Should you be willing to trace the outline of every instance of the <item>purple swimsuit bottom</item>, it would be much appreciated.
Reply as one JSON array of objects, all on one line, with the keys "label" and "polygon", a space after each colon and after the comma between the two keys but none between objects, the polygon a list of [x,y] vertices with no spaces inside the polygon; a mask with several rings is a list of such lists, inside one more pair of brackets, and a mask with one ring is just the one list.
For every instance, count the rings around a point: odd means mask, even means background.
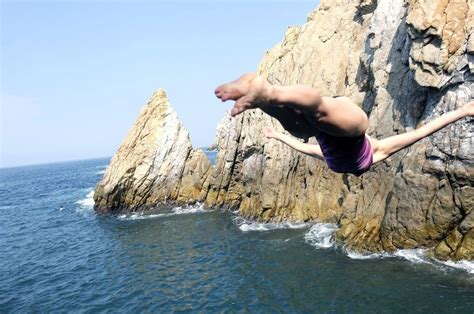
[{"label": "purple swimsuit bottom", "polygon": [[369,141],[365,134],[357,137],[337,137],[323,132],[319,132],[316,137],[328,166],[332,171],[339,173],[350,173],[359,176],[370,169],[373,162],[372,149]]}]

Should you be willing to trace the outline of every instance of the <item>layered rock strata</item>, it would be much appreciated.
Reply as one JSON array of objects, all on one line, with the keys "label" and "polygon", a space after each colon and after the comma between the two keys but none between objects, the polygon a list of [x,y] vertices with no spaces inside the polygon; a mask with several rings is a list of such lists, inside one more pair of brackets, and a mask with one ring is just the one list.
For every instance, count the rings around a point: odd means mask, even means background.
[{"label": "layered rock strata", "polygon": [[138,118],[122,144],[108,166],[101,181],[97,185],[94,195],[95,209],[100,212],[141,211],[149,209],[159,204],[165,204],[169,202],[192,203],[201,199],[202,186],[207,173],[210,168],[210,164],[206,156],[202,151],[193,149],[188,133],[178,120],[176,112],[172,109],[164,91],[160,90],[153,95],[148,103],[142,110]]},{"label": "layered rock strata", "polygon": [[[265,125],[283,130],[280,124],[259,110],[248,111],[236,118],[225,117],[218,127],[216,142],[219,152],[216,165],[212,168],[199,151],[193,151],[189,142],[180,140],[179,132],[173,132],[176,142],[159,140],[160,127],[151,127],[157,135],[141,137],[139,119],[112,162],[96,192],[97,209],[111,208],[121,210],[144,208],[169,200],[185,203],[203,200],[207,206],[237,209],[245,217],[263,221],[280,221],[285,220],[339,222],[337,240],[358,251],[390,251],[400,248],[430,247],[437,257],[445,259],[474,259],[474,125],[472,119],[464,119],[396,154],[359,178],[330,172],[323,163],[291,150],[279,142],[265,139],[261,131]],[[324,95],[345,95],[361,105],[370,117],[369,135],[381,138],[408,131],[466,103],[474,94],[474,5],[471,0],[422,1],[418,0],[324,0],[303,26],[288,28],[283,41],[267,52],[257,71],[272,83],[281,85],[302,84],[318,87]],[[171,160],[176,172],[162,174]],[[160,114],[150,114],[149,124],[153,120]],[[177,145],[183,146],[177,151],[167,151]],[[136,145],[134,137],[142,138]]]}]

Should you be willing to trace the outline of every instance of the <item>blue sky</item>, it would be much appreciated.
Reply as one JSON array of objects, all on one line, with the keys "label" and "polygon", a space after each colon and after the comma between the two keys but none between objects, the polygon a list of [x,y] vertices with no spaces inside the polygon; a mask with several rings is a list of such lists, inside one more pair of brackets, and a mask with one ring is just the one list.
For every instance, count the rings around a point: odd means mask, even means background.
[{"label": "blue sky", "polygon": [[105,1],[9,1],[1,0],[1,154],[0,167],[110,156],[114,154],[142,108],[156,89],[164,88],[181,121],[189,131],[194,147],[200,147],[212,144],[217,123],[231,104],[223,104],[214,98],[213,91],[216,86],[241,74],[255,69],[266,51],[282,39],[287,26],[304,24],[308,13],[317,7],[318,1]]}]

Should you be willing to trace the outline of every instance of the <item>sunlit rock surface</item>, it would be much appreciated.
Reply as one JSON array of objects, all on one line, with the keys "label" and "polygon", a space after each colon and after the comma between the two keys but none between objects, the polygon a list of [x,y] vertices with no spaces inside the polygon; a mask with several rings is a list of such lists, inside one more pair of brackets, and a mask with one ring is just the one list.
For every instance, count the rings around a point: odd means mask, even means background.
[{"label": "sunlit rock surface", "polygon": [[189,135],[178,120],[176,112],[172,109],[164,91],[160,90],[153,95],[148,103],[142,110],[138,118],[122,144],[112,159],[102,179],[97,186],[94,196],[96,210],[101,212],[112,211],[135,211],[149,209],[158,203],[175,202],[183,202],[187,203],[199,201],[202,189],[203,178],[211,166],[204,153],[199,150],[193,150]]},{"label": "sunlit rock surface", "polygon": [[[259,110],[248,111],[236,118],[224,117],[218,127],[215,143],[219,150],[216,166],[211,167],[202,152],[193,149],[186,134],[161,92],[154,96],[114,158],[96,192],[95,201],[97,210],[128,210],[144,209],[171,200],[182,203],[204,202],[206,206],[236,209],[245,217],[265,221],[326,221],[340,223],[336,239],[354,251],[391,251],[399,248],[430,247],[437,257],[445,259],[474,259],[474,119],[464,119],[396,154],[361,177],[332,173],[323,163],[296,152],[274,140],[269,141],[262,134],[262,128],[268,125],[283,131],[279,123]],[[289,27],[282,42],[267,52],[257,70],[275,85],[303,84],[318,87],[324,95],[345,95],[360,105],[370,117],[369,135],[381,138],[408,131],[464,104],[474,95],[474,26],[472,1],[450,0],[437,1],[369,0],[327,0],[321,2],[318,9],[308,15],[307,22],[301,27]]]}]

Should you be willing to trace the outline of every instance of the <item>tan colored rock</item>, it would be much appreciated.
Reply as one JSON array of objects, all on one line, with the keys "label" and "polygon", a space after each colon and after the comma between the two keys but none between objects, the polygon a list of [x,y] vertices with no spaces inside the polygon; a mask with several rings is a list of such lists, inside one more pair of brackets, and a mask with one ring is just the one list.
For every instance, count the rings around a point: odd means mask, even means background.
[{"label": "tan colored rock", "polygon": [[[95,207],[96,211],[130,211],[145,210],[164,202],[175,201],[184,201],[188,203],[192,201],[199,201],[203,182],[210,165],[204,153],[193,149],[187,132],[178,121],[176,113],[171,107],[164,91],[159,89],[152,97],[148,103],[142,110],[138,118],[122,144],[108,166],[102,179],[97,185],[94,196]],[[183,180],[186,186],[182,186]]]},{"label": "tan colored rock", "polygon": [[[340,227],[336,235],[337,241],[354,250],[367,251],[391,251],[401,248],[429,247],[434,248],[434,255],[444,259],[473,259],[474,213],[474,125],[471,118],[462,120],[394,155],[361,177],[333,173],[321,162],[292,150],[277,141],[267,140],[262,134],[262,127],[271,126],[282,131],[282,126],[260,110],[247,111],[236,118],[226,115],[218,126],[216,142],[219,151],[215,167],[210,167],[201,152],[194,151],[178,127],[157,146],[163,128],[158,121],[168,121],[164,107],[155,105],[138,121],[98,186],[95,200],[98,210],[107,205],[125,211],[127,206],[153,206],[166,198],[186,202],[204,201],[206,206],[232,208],[245,217],[262,221],[315,221],[338,222]],[[323,0],[316,11],[310,13],[305,25],[288,27],[283,41],[267,52],[257,70],[275,85],[303,84],[318,87],[323,95],[345,95],[363,107],[370,119],[369,135],[381,138],[408,131],[466,103],[474,95],[473,10],[472,1],[452,0],[429,1],[420,0]],[[155,169],[169,169],[171,163],[177,172],[161,172]],[[163,103],[163,96],[151,102]],[[156,162],[155,155],[162,157]]]},{"label": "tan colored rock", "polygon": [[[217,171],[225,174],[227,184],[223,186],[209,182],[220,195],[232,195],[230,202],[215,203],[211,201],[209,205],[230,204],[246,217],[266,221],[297,220],[339,221],[340,227],[336,238],[352,249],[377,251],[437,245],[455,226],[460,226],[466,218],[466,209],[474,207],[472,185],[473,180],[473,124],[459,122],[395,155],[360,178],[329,172],[323,164],[291,151],[277,143],[264,141],[261,134],[261,128],[268,125],[281,126],[260,111],[248,112],[220,128],[228,130],[235,126],[231,140],[220,139],[222,151],[231,152],[235,163],[226,165],[231,171]],[[415,128],[419,124],[460,106],[467,101],[473,87],[472,81],[463,82],[469,73],[464,48],[468,37],[460,25],[468,25],[471,21],[461,21],[465,6],[457,1],[412,1],[406,8],[404,0],[390,1],[386,0],[368,6],[358,1],[345,2],[343,7],[339,1],[322,1],[318,11],[311,13],[305,26],[288,28],[283,42],[268,51],[258,70],[274,84],[303,84],[319,87],[324,95],[343,94],[358,102],[370,116],[369,134],[378,137],[386,137]],[[467,246],[459,246],[449,258],[460,258],[459,250],[472,251],[467,240]],[[422,86],[440,88],[437,93]]]},{"label": "tan colored rock", "polygon": [[198,149],[196,150],[192,150],[189,156],[186,160],[184,169],[181,177],[177,200],[178,203],[186,203],[186,204],[198,202],[202,202],[206,197],[206,192],[203,185],[205,179],[211,170],[211,166],[208,158],[202,150]]},{"label": "tan colored rock", "polygon": [[438,1],[418,0],[410,0],[409,3],[407,22],[410,26],[409,30],[413,43],[410,52],[410,61],[411,67],[415,72],[415,77],[418,83],[423,86],[440,87],[447,81],[456,69],[457,65],[465,59],[466,45],[472,31],[473,16],[472,12],[473,8],[473,4],[465,0],[442,0]]},{"label": "tan colored rock", "polygon": [[449,259],[462,260],[460,259],[470,260],[474,259],[474,229],[471,222],[471,224],[467,230],[464,234],[456,228],[445,238],[435,247],[435,253],[436,257],[444,260]]}]

